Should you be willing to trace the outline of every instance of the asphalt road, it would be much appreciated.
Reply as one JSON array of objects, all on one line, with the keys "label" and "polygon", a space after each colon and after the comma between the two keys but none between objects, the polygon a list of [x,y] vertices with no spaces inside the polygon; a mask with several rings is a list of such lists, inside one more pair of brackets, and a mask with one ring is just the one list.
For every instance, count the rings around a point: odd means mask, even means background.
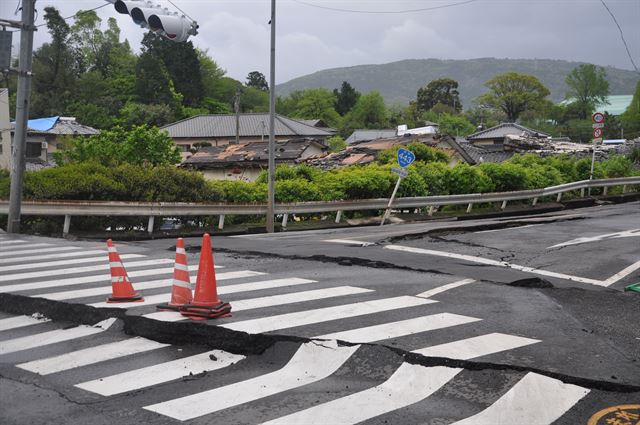
[{"label": "asphalt road", "polygon": [[[145,296],[145,302],[114,310],[102,302],[111,294],[104,242],[0,236],[0,423],[89,423],[254,423],[527,424],[582,424],[603,409],[620,405],[633,406],[602,413],[595,424],[640,414],[640,293],[623,291],[625,286],[640,281],[640,203],[627,203],[525,217],[443,221],[229,237],[213,236],[220,299],[232,303],[232,317],[205,322],[184,321],[179,314],[156,315],[156,305],[169,299],[175,240],[116,243],[135,288]],[[200,239],[186,239],[191,275],[195,279]],[[39,320],[29,316],[36,312],[46,316]]]}]

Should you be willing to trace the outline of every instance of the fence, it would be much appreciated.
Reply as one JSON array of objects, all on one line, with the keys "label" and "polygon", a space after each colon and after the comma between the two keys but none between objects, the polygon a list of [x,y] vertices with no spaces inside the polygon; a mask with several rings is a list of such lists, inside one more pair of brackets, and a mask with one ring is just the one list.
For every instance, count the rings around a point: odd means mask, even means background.
[{"label": "fence", "polygon": [[[224,228],[225,215],[265,215],[267,211],[267,203],[240,204],[236,203],[184,203],[150,202],[82,201],[62,201],[47,200],[43,201],[23,201],[21,211],[22,215],[64,216],[63,235],[68,235],[72,216],[148,216],[147,231],[152,234],[156,217],[189,216],[219,216],[218,229]],[[619,178],[594,180],[586,180],[540,189],[522,191],[453,195],[397,198],[393,205],[395,209],[412,208],[427,208],[430,217],[437,207],[452,205],[467,205],[467,212],[471,212],[474,204],[501,202],[501,209],[505,209],[509,201],[532,199],[534,207],[540,198],[556,195],[556,201],[560,203],[563,193],[580,190],[580,196],[584,197],[587,190],[590,194],[592,188],[602,188],[605,196],[609,187],[622,185],[622,192],[626,194],[628,186],[640,184],[640,176]],[[337,212],[336,222],[340,222],[343,211],[387,209],[388,201],[385,197],[377,199],[288,203],[277,203],[274,208],[276,214],[283,214],[282,226],[286,227],[289,214],[320,213]],[[8,214],[9,204],[8,200],[0,200],[0,214]]]}]

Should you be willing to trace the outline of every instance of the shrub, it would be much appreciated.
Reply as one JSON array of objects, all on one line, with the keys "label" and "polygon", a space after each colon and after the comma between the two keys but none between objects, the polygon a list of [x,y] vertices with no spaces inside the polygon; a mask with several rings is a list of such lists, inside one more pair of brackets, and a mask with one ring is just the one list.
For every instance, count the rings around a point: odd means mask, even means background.
[{"label": "shrub", "polygon": [[497,164],[493,163],[483,163],[478,166],[481,171],[491,180],[493,186],[493,190],[498,192],[523,190],[526,186],[527,176],[526,169],[520,165],[516,164],[508,163]]},{"label": "shrub", "polygon": [[449,181],[450,194],[458,194],[477,193],[492,192],[494,188],[492,181],[480,168],[470,166],[467,164],[457,164],[451,171]]}]

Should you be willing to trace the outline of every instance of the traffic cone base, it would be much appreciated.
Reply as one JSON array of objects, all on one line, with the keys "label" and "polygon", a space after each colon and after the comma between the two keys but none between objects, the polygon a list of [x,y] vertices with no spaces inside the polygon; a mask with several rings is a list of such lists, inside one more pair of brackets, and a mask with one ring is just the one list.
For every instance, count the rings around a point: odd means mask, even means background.
[{"label": "traffic cone base", "polygon": [[207,306],[191,304],[181,306],[179,310],[182,315],[190,318],[193,320],[206,320],[218,318],[231,317],[231,305],[228,303],[222,302],[213,306]]},{"label": "traffic cone base", "polygon": [[130,302],[143,302],[144,298],[140,295],[136,293],[135,292],[132,296],[128,297],[112,297],[108,298],[106,302],[109,303]]}]

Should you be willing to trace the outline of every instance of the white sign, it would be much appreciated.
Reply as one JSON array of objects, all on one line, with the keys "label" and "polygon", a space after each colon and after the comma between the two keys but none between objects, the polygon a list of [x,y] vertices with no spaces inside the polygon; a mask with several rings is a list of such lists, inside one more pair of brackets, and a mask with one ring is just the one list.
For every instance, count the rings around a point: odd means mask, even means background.
[{"label": "white sign", "polygon": [[403,178],[407,177],[408,173],[408,171],[403,169],[397,168],[391,168],[391,171],[396,174]]},{"label": "white sign", "polygon": [[594,123],[593,125],[592,123],[592,128],[595,129],[604,128],[604,123]]}]

